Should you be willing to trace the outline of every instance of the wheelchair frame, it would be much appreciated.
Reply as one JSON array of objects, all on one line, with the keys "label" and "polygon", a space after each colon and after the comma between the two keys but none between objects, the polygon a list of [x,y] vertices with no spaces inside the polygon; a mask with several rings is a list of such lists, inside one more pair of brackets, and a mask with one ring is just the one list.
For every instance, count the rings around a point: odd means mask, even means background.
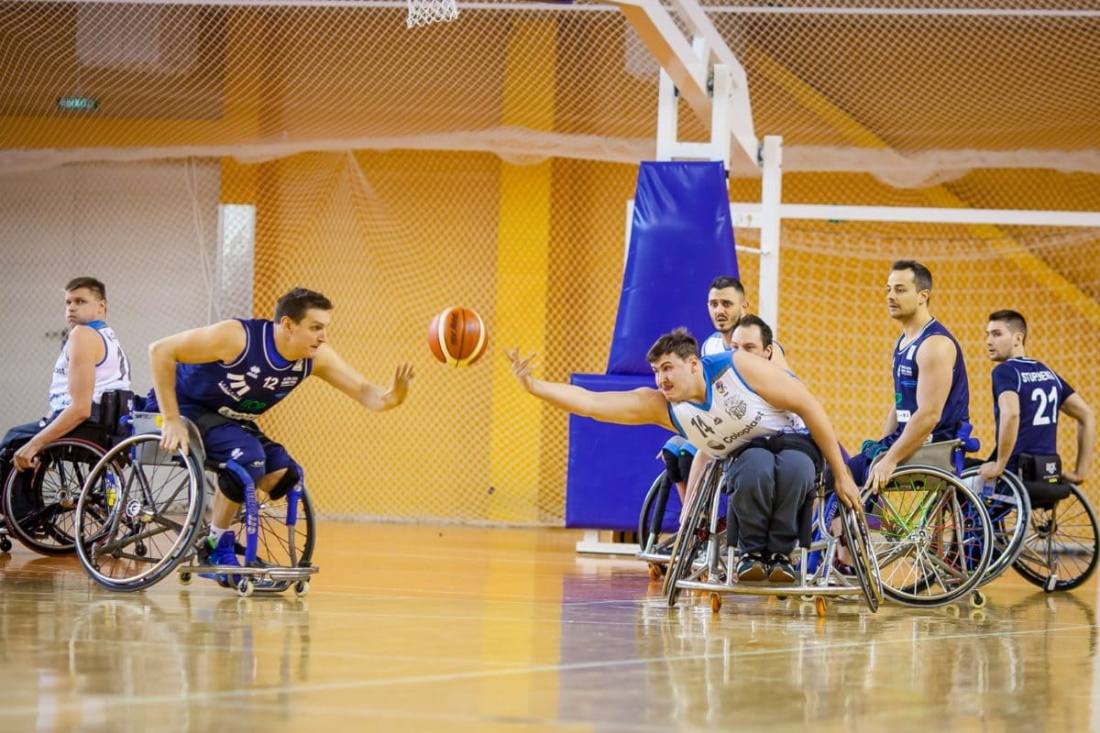
[{"label": "wheelchair frame", "polygon": [[[853,555],[855,579],[840,573],[835,564],[840,540],[831,534],[826,508],[828,497],[819,476],[813,499],[815,506],[811,509],[812,527],[801,527],[800,544],[792,561],[797,563],[798,578],[791,584],[773,584],[765,582],[737,582],[733,571],[739,559],[737,547],[723,547],[725,533],[719,530],[720,510],[726,496],[720,489],[723,461],[715,460],[707,466],[695,494],[690,501],[686,520],[677,535],[665,583],[669,606],[675,606],[682,590],[697,590],[709,593],[712,612],[720,611],[722,594],[766,595],[784,597],[792,596],[813,597],[818,616],[826,614],[826,597],[861,596],[873,613],[879,609],[883,591],[875,558],[870,548],[868,530],[861,514],[849,510],[837,501],[845,540]],[[809,569],[811,553],[819,553],[813,570]],[[816,530],[817,540],[810,539]]]},{"label": "wheelchair frame", "polygon": [[[290,565],[269,564],[259,557],[262,514],[271,502],[258,503],[255,487],[245,471],[233,462],[206,466],[198,427],[185,420],[189,433],[189,451],[168,454],[159,447],[161,434],[154,426],[159,416],[152,413],[134,413],[135,434],[121,441],[97,463],[83,486],[78,503],[77,553],[87,573],[99,584],[116,591],[135,591],[151,586],[175,570],[186,585],[194,573],[236,577],[232,584],[243,598],[256,591],[281,592],[293,585],[297,595],[308,593],[309,579],[318,569],[310,564],[315,533],[312,509],[302,480],[287,494],[285,511],[288,536],[284,546]],[[198,542],[205,541],[206,469],[231,470],[246,478],[243,511],[245,529],[244,566],[185,564],[197,555]],[[98,526],[85,527],[84,506],[102,504],[110,509]],[[153,540],[170,533],[174,537],[159,557],[150,557],[150,548],[159,549],[164,544]],[[304,520],[305,536],[300,554],[296,544],[298,519]],[[124,561],[138,570],[114,574],[114,561]],[[163,486],[157,483],[157,473],[169,475]]]}]

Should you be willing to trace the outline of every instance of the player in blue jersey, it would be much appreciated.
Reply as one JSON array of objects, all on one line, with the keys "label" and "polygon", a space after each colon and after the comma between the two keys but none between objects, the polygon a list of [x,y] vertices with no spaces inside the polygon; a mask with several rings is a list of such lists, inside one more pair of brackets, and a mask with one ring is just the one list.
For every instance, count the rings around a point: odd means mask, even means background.
[{"label": "player in blue jersey", "polygon": [[0,443],[0,488],[6,479],[12,465],[19,471],[29,468],[36,462],[38,454],[45,445],[67,435],[89,418],[94,418],[103,393],[108,390],[128,390],[130,386],[130,364],[114,332],[105,322],[107,306],[104,284],[96,278],[80,277],[70,281],[64,288],[65,313],[68,335],[54,368],[49,394],[49,414],[41,420],[11,428]]},{"label": "player in blue jersey", "polygon": [[[277,302],[273,320],[259,319],[228,320],[169,336],[152,344],[149,350],[154,388],[147,409],[160,411],[163,421],[161,446],[166,450],[187,449],[187,432],[180,415],[196,423],[202,433],[207,457],[220,462],[232,459],[247,471],[258,490],[278,499],[297,483],[301,472],[283,447],[266,437],[253,421],[288,395],[312,373],[371,410],[383,412],[404,402],[413,372],[411,364],[398,365],[391,385],[385,389],[369,382],[337,354],[326,340],[333,304],[321,293],[299,288],[282,296]],[[232,532],[226,532],[245,497],[240,480],[230,472],[220,472],[210,532],[202,559],[209,564],[237,565]]]},{"label": "player in blue jersey", "polygon": [[[887,285],[887,304],[889,315],[901,325],[902,332],[895,344],[893,358],[894,403],[888,412],[883,438],[865,445],[863,452],[850,459],[849,464],[857,481],[876,491],[886,484],[900,462],[908,458],[925,442],[955,439],[969,424],[969,386],[962,351],[954,337],[928,312],[932,289],[932,275],[924,265],[910,260],[893,262]],[[870,463],[880,453],[881,459],[868,471]]]},{"label": "player in blue jersey", "polygon": [[993,482],[1004,470],[1019,474],[1019,454],[1026,453],[1037,455],[1057,455],[1057,429],[1059,412],[1064,412],[1078,423],[1076,467],[1072,472],[1063,470],[1061,479],[1069,483],[1078,484],[1084,480],[1090,468],[1096,436],[1094,412],[1078,393],[1056,373],[1040,362],[1027,358],[1025,354],[1027,327],[1024,317],[1016,311],[1001,310],[991,314],[986,331],[989,358],[997,364],[992,371],[992,383],[996,429],[996,447],[988,462],[981,465],[980,474],[984,482]]},{"label": "player in blue jersey", "polygon": [[578,386],[535,379],[530,372],[534,355],[522,359],[515,349],[506,352],[519,383],[529,394],[565,411],[611,423],[660,425],[683,436],[701,453],[716,459],[731,458],[732,506],[738,517],[739,533],[737,541],[745,559],[738,567],[738,578],[753,581],[790,582],[795,578],[789,556],[797,542],[799,508],[812,490],[822,456],[838,475],[837,493],[848,507],[859,506],[859,493],[845,465],[834,430],[822,406],[796,377],[761,358],[738,350],[699,358],[695,340],[682,328],[659,338],[646,356],[654,372],[656,387],[627,391],[593,392]]}]

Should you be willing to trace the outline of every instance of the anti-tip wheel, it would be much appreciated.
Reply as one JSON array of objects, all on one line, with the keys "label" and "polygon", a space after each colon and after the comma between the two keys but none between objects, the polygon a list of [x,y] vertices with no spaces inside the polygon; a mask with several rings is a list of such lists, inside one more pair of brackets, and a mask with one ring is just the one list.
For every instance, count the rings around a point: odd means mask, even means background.
[{"label": "anti-tip wheel", "polygon": [[0,540],[0,552],[9,553],[12,548],[12,542],[6,537]]},{"label": "anti-tip wheel", "polygon": [[986,596],[980,590],[975,590],[969,597],[970,605],[974,608],[980,608],[984,607],[987,601]]},{"label": "anti-tip wheel", "polygon": [[237,585],[237,591],[241,598],[245,598],[249,597],[253,594],[255,587],[253,580],[247,577],[240,580]]},{"label": "anti-tip wheel", "polygon": [[309,591],[309,581],[299,581],[294,584],[294,591],[297,596],[305,596]]},{"label": "anti-tip wheel", "polygon": [[827,607],[825,598],[821,596],[817,596],[814,600],[815,610],[817,617],[824,617],[826,614],[826,609]]},{"label": "anti-tip wheel", "polygon": [[652,582],[659,582],[665,575],[664,567],[656,563],[650,563],[648,569],[649,580]]},{"label": "anti-tip wheel", "polygon": [[710,595],[710,604],[712,613],[719,613],[721,609],[722,603],[721,595],[713,591]]},{"label": "anti-tip wheel", "polygon": [[179,583],[184,586],[190,585],[193,579],[192,574],[187,572],[181,572],[178,577],[179,577]]}]

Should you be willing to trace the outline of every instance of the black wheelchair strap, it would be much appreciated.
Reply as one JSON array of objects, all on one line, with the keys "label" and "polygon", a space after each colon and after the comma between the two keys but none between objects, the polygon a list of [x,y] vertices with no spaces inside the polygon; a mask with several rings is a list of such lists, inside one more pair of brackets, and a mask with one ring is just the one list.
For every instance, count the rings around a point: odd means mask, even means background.
[{"label": "black wheelchair strap", "polygon": [[740,449],[735,456],[735,461],[745,451],[751,448],[764,448],[775,454],[779,453],[784,450],[795,450],[803,453],[812,459],[815,468],[815,472],[820,473],[824,465],[823,455],[811,436],[799,433],[780,433],[768,436],[760,436],[749,441],[747,445]]}]

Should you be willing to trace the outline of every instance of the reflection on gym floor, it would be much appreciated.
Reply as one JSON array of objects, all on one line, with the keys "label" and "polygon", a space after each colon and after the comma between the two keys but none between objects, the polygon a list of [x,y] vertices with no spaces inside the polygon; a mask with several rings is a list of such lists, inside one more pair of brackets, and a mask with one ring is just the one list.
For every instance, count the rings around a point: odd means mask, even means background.
[{"label": "reflection on gym floor", "polygon": [[824,619],[800,600],[731,596],[715,615],[705,597],[685,594],[671,610],[642,563],[628,558],[577,556],[572,549],[577,533],[561,530],[514,530],[322,523],[317,563],[321,568],[308,594],[241,598],[202,579],[184,589],[171,578],[140,594],[111,593],[88,581],[74,558],[39,558],[18,547],[0,563],[0,730],[99,730],[122,731],[246,729],[393,730],[739,730],[1097,730],[1096,580],[1073,592],[1045,594],[1010,573],[987,587],[988,604],[979,610],[962,603],[921,610],[887,603],[873,616],[861,603],[831,603]]}]

